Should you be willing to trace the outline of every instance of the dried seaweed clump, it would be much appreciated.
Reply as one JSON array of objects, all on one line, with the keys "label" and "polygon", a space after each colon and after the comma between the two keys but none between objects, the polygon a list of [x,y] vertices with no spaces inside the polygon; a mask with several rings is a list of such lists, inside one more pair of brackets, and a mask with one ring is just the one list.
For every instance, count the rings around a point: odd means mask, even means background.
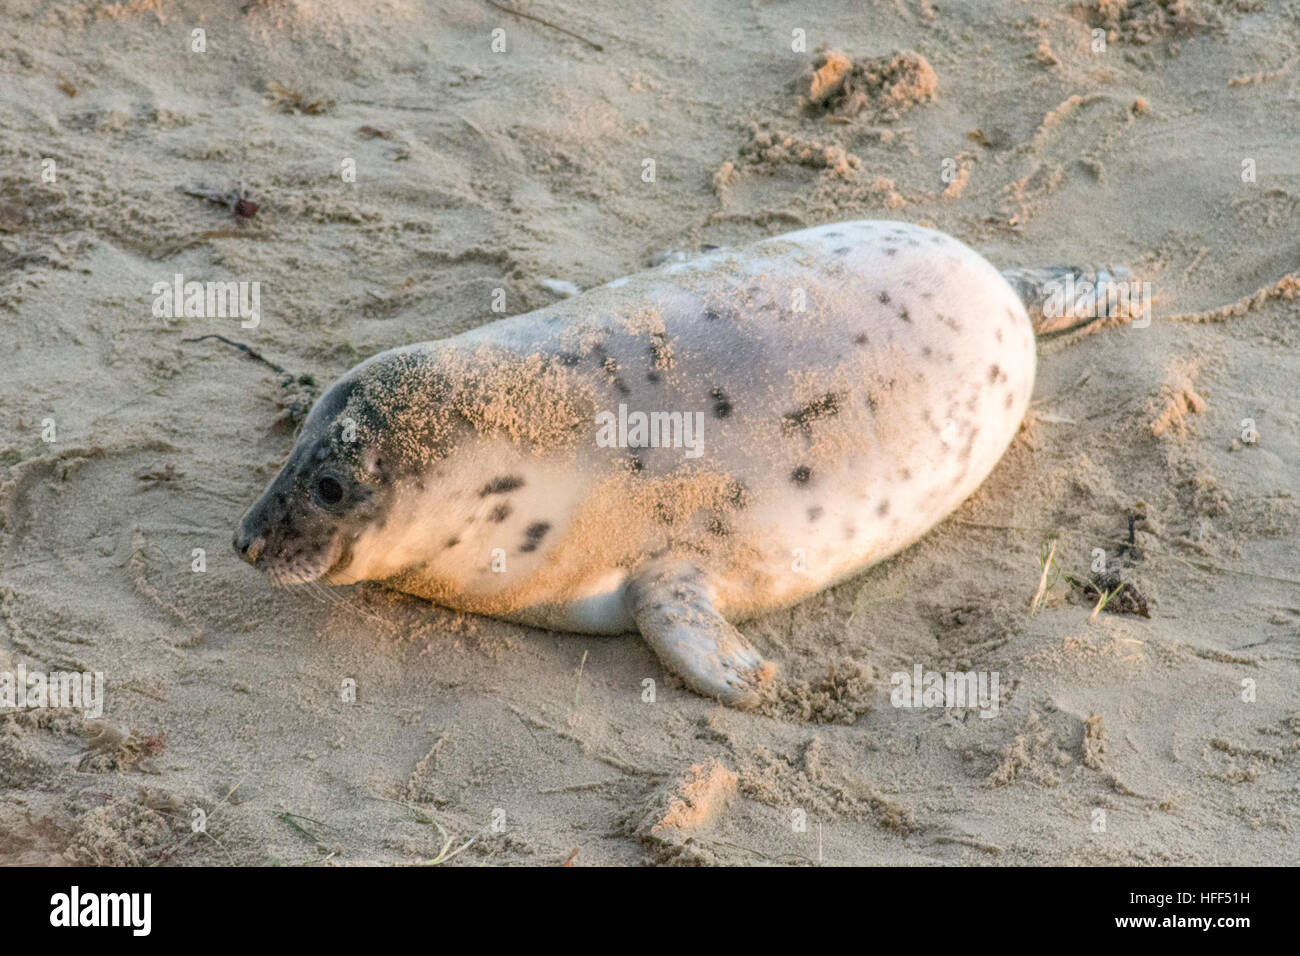
[{"label": "dried seaweed clump", "polygon": [[868,112],[879,120],[893,120],[914,106],[933,101],[937,95],[938,77],[924,56],[914,51],[897,51],[887,56],[853,61],[843,52],[836,50],[821,55],[815,60],[812,74],[806,78],[806,101],[809,109],[841,119],[851,119]]},{"label": "dried seaweed clump", "polygon": [[[1105,29],[1109,40],[1117,40],[1136,45],[1146,45],[1170,37],[1186,36],[1195,32],[1223,29],[1224,20],[1212,3],[1207,3],[1200,0],[1087,0],[1075,8],[1090,26]],[[1252,5],[1247,0],[1237,5],[1239,9],[1247,9]]]}]

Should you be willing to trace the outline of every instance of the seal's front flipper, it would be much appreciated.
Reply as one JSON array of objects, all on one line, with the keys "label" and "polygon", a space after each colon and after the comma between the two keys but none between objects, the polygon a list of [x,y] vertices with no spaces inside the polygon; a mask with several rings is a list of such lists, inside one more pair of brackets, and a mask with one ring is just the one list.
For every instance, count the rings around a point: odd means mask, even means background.
[{"label": "seal's front flipper", "polygon": [[742,709],[756,705],[775,674],[775,665],[765,661],[747,639],[715,610],[712,592],[702,571],[688,562],[661,562],[643,568],[629,581],[628,605],[642,635],[666,667],[697,692]]}]

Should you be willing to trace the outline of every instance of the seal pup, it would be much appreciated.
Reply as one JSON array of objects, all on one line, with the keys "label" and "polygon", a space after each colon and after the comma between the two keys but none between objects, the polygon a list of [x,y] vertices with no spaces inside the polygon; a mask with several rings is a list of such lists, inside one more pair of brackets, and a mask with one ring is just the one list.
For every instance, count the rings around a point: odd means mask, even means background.
[{"label": "seal pup", "polygon": [[[855,221],[806,229],[619,279],[562,302],[445,339],[385,351],[344,374],[314,405],[282,470],[241,521],[233,542],[240,555],[280,584],[377,581],[442,605],[550,629],[602,634],[638,631],[668,669],[701,694],[744,708],[757,702],[776,671],[731,622],[799,601],[905,548],[955,509],[988,475],[1019,429],[1035,380],[1035,337],[1025,306],[1007,279],[965,244],[940,232],[895,221]],[[1023,293],[1068,270],[1051,269],[1013,277]]]}]

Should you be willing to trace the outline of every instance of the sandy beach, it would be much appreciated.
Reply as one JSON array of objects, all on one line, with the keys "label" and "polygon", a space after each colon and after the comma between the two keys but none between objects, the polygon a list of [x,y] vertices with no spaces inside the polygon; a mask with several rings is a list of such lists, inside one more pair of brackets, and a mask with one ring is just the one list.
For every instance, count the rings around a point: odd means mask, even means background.
[{"label": "sandy beach", "polygon": [[[483,0],[10,1],[0,55],[0,671],[102,672],[104,713],[0,706],[0,865],[647,865],[1239,865],[1300,863],[1300,30],[1295,0],[1033,0],[598,4],[514,0],[524,19]],[[949,232],[1001,267],[1123,265],[1155,289],[1152,318],[1042,339],[1033,402],[1017,439],[977,493],[915,546],[812,599],[744,624],[744,632],[783,669],[779,698],[751,713],[691,694],[638,638],[560,634],[447,610],[379,587],[277,591],[230,548],[235,524],[281,466],[309,404],[346,369],[386,348],[453,335],[491,321],[496,290],[516,315],[681,254],[846,219],[897,219]],[[998,711],[894,706],[892,675],[916,670],[998,673]],[[155,287],[178,277],[258,282],[257,320],[158,315]],[[1096,579],[1119,588],[1105,607]],[[1114,576],[1097,578],[1097,548]]]}]

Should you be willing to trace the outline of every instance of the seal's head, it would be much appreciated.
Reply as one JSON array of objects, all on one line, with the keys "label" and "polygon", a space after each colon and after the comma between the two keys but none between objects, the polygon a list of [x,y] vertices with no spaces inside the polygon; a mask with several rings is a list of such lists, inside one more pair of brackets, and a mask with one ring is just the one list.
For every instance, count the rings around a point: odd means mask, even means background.
[{"label": "seal's head", "polygon": [[536,528],[549,528],[555,517],[520,504],[520,494],[546,454],[567,455],[593,414],[590,392],[573,368],[529,354],[522,358],[506,350],[447,340],[393,349],[366,360],[330,387],[311,410],[286,464],[241,521],[233,546],[245,559],[283,586],[318,581],[336,585],[388,580],[423,567],[423,577],[460,581],[463,574],[480,574],[477,556],[521,535],[521,554],[536,553]]},{"label": "seal's head", "polygon": [[[382,352],[350,370],[318,399],[305,421],[288,460],[263,494],[244,515],[232,543],[241,556],[282,586],[318,581],[334,584],[383,579],[426,558],[428,543],[456,533],[452,524],[463,517],[446,503],[456,495],[456,476],[443,475],[441,468],[459,441],[469,435],[453,380],[444,367],[453,350],[429,343]],[[485,480],[463,462],[459,474],[462,484]]]},{"label": "seal's head", "polygon": [[244,559],[282,585],[310,582],[342,572],[353,560],[352,546],[360,532],[382,517],[392,482],[379,449],[361,440],[358,431],[369,412],[362,387],[352,372],[329,388],[310,411],[288,461],[260,498],[245,512],[234,537],[234,547]]}]

